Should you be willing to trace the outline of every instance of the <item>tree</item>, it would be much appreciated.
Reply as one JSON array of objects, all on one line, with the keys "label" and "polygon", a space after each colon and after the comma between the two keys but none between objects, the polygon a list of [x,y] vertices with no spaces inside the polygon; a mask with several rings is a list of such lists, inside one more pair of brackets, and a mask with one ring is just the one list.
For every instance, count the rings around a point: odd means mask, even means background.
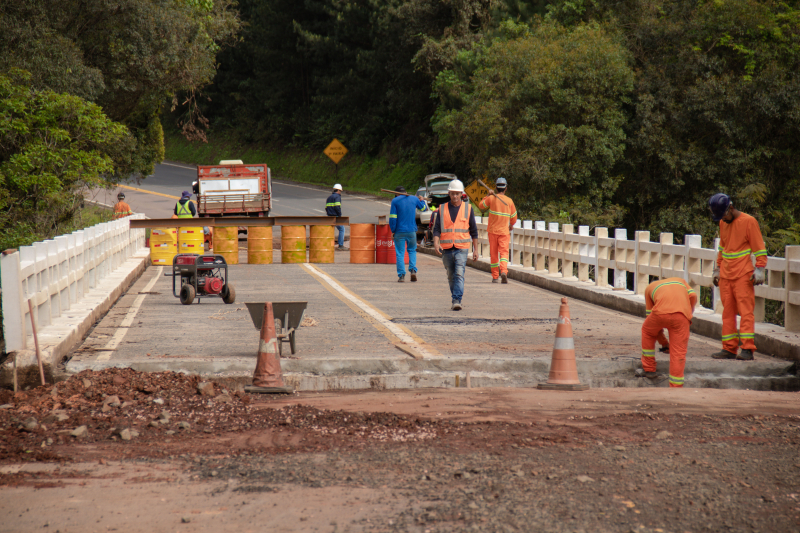
[{"label": "tree", "polygon": [[192,95],[212,79],[216,69],[215,57],[221,45],[227,43],[240,27],[231,0],[119,0],[112,2],[101,0],[0,0],[0,30],[4,37],[0,42],[0,72],[16,67],[31,71],[30,82],[34,88],[72,94],[98,104],[109,118],[128,126],[136,142],[123,170],[147,175],[152,173],[154,163],[163,159],[163,143],[159,116],[165,103],[172,99],[178,104],[188,100],[188,110],[183,122],[188,133],[192,133],[192,122],[186,118],[196,116]]},{"label": "tree", "polygon": [[630,55],[618,41],[596,24],[581,25],[569,30],[557,24],[543,23],[533,28],[508,22],[504,26],[507,37],[492,41],[476,53],[463,54],[461,62],[471,66],[461,69],[462,75],[451,69],[440,73],[434,87],[442,102],[433,119],[433,129],[453,159],[467,160],[474,175],[506,176],[513,191],[522,197],[519,206],[533,216],[554,219],[579,219],[586,223],[612,225],[620,219],[623,211],[611,202],[621,177],[609,173],[624,152],[626,114],[623,107],[633,87],[633,72],[629,65]]},{"label": "tree", "polygon": [[79,97],[47,90],[38,90],[30,88],[30,73],[13,69],[8,75],[0,75],[0,249],[24,245],[60,234],[61,228],[68,224],[83,201],[84,188],[102,186],[118,169],[117,164],[125,159],[134,146],[134,140],[127,128],[107,118],[100,107]]}]

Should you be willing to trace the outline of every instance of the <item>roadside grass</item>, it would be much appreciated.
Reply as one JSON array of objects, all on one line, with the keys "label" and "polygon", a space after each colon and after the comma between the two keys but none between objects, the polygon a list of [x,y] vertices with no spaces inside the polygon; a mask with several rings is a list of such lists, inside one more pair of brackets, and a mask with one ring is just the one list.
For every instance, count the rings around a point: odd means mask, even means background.
[{"label": "roadside grass", "polygon": [[233,133],[209,133],[209,143],[189,142],[177,132],[164,131],[165,159],[192,164],[216,164],[223,159],[239,159],[247,163],[266,163],[272,171],[273,178],[289,180],[294,182],[319,185],[330,187],[336,183],[341,183],[346,193],[359,192],[391,197],[389,193],[381,193],[380,188],[391,189],[403,185],[409,192],[417,190],[429,172],[427,165],[411,162],[390,163],[386,158],[347,154],[340,162],[337,169],[331,160],[320,151],[297,148],[289,148],[257,144],[244,144],[238,141]]}]

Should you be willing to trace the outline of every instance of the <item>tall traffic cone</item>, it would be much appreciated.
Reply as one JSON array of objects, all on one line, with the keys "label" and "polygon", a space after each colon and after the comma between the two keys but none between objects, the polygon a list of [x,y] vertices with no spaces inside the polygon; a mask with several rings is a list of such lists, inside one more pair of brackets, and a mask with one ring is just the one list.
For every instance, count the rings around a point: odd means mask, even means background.
[{"label": "tall traffic cone", "polygon": [[580,391],[589,389],[589,385],[582,385],[578,377],[572,329],[568,304],[566,298],[562,298],[559,313],[557,328],[548,381],[546,384],[539,384],[537,388],[544,390],[555,390]]},{"label": "tall traffic cone", "polygon": [[257,355],[257,363],[253,378],[253,386],[245,387],[245,392],[252,393],[292,393],[293,389],[285,386],[283,381],[280,360],[280,354],[276,334],[273,307],[271,302],[266,302],[264,307],[263,318],[260,336],[260,343]]}]

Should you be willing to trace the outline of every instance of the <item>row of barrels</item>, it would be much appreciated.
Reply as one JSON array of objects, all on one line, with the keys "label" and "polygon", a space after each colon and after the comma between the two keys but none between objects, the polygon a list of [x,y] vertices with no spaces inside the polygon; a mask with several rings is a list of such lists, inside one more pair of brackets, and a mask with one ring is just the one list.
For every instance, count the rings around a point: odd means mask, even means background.
[{"label": "row of barrels", "polygon": [[[281,226],[281,263],[334,263],[334,226],[311,225],[308,243],[308,257],[306,257],[307,239],[306,226]],[[350,263],[395,263],[395,254],[391,231],[388,225],[362,224],[351,224],[350,229]],[[150,236],[151,262],[155,265],[172,265],[174,256],[179,253],[204,253],[204,235],[202,227],[154,228]],[[256,226],[247,228],[247,264],[273,264],[273,227]],[[238,227],[216,227],[213,231],[213,253],[223,256],[228,264],[239,264]]]}]

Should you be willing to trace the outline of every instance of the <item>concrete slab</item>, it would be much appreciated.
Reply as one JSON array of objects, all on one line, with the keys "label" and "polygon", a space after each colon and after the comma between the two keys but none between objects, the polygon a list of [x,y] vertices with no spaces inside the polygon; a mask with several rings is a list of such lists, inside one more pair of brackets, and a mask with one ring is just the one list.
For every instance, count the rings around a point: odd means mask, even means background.
[{"label": "concrete slab", "polygon": [[[445,273],[439,258],[419,254],[419,282],[398,283],[395,265],[350,265],[348,253],[337,252],[335,264],[232,265],[229,271],[237,293],[237,302],[228,306],[215,297],[184,307],[172,294],[171,279],[152,266],[118,303],[73,355],[66,368],[68,373],[117,365],[147,371],[168,370],[195,373],[241,384],[250,384],[259,337],[243,302],[284,301],[307,301],[306,321],[297,334],[298,353],[292,356],[286,348],[282,365],[286,382],[299,390],[327,390],[357,388],[399,388],[457,386],[515,386],[530,387],[547,380],[561,295],[512,280],[508,285],[492,284],[489,273],[467,268],[463,312],[452,312]],[[578,368],[581,379],[591,386],[666,386],[668,355],[657,354],[662,379],[650,380],[632,376],[639,363],[641,318],[570,298]],[[800,387],[792,363],[758,354],[756,362],[714,361],[708,356],[718,349],[718,341],[692,334],[687,361],[686,386],[747,388],[766,390],[796,390]],[[144,299],[131,320],[132,305],[138,297]],[[124,331],[124,336],[112,351],[107,346]],[[131,327],[120,330],[118,326],[127,317]]]}]

